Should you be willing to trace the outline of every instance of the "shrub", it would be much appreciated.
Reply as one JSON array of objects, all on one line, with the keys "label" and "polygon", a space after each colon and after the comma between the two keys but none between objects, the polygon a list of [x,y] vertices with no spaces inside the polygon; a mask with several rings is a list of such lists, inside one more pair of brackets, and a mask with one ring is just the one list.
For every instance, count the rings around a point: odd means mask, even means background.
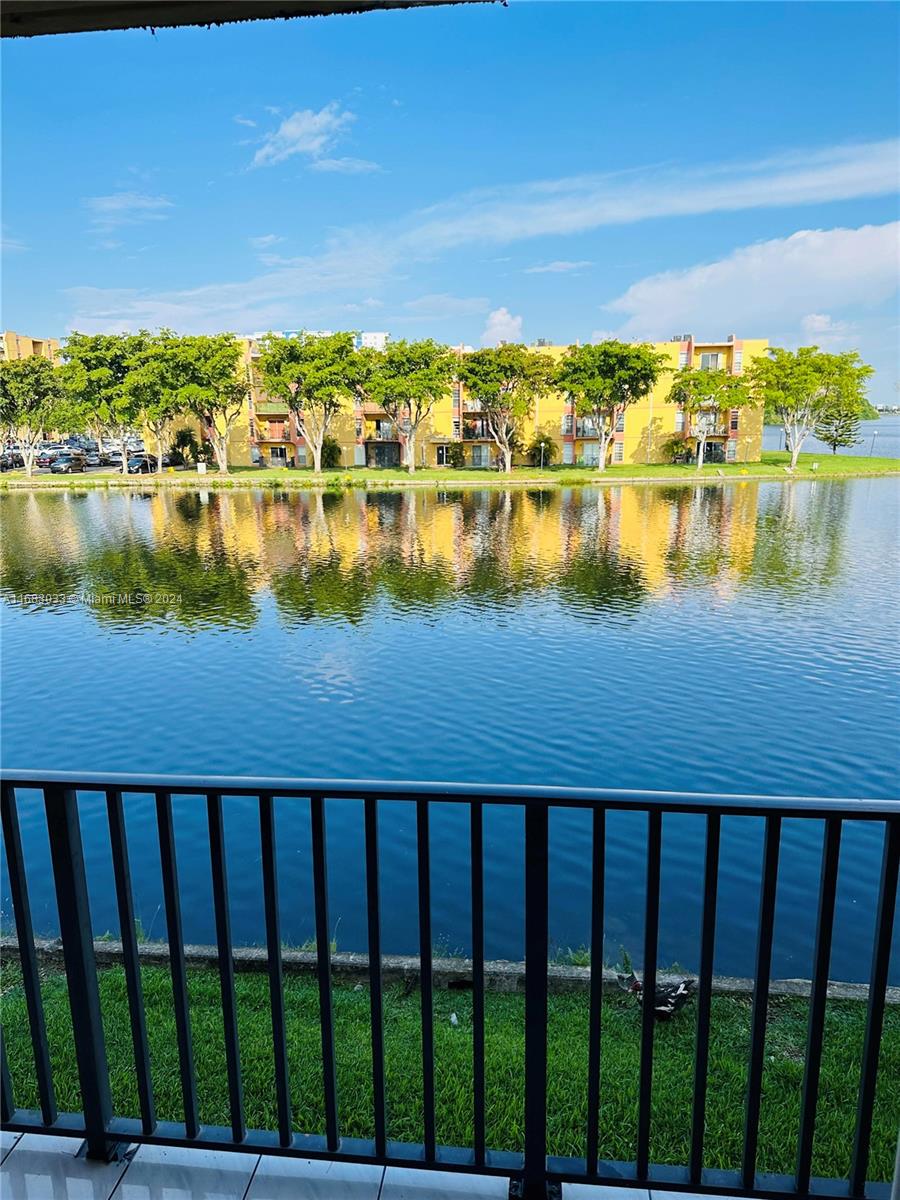
[{"label": "shrub", "polygon": [[454,469],[461,469],[465,467],[465,446],[460,442],[453,442],[448,445],[446,451],[446,460],[448,465]]},{"label": "shrub", "polygon": [[540,466],[542,461],[541,446],[543,442],[543,462],[545,466],[551,465],[558,454],[559,449],[555,441],[549,436],[539,431],[525,449],[525,455],[532,466]]},{"label": "shrub", "polygon": [[331,437],[325,437],[322,447],[322,456],[321,461],[323,470],[332,470],[340,467],[341,463],[341,447],[337,440]]}]

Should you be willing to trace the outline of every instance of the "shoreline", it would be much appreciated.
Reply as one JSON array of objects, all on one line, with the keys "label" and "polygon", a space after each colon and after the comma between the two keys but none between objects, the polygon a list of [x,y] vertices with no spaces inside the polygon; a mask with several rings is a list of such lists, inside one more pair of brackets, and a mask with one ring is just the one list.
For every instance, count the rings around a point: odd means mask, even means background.
[{"label": "shoreline", "polygon": [[900,477],[900,459],[862,459],[856,468],[851,456],[838,457],[835,463],[809,454],[792,473],[777,451],[764,456],[769,460],[747,466],[732,464],[702,468],[674,468],[653,464],[637,472],[609,466],[603,473],[577,468],[559,468],[532,473],[526,468],[515,468],[511,475],[490,471],[465,471],[440,473],[430,468],[411,475],[356,468],[315,475],[304,470],[255,470],[243,468],[224,476],[214,472],[178,471],[171,474],[123,476],[119,474],[98,473],[73,476],[7,476],[0,479],[0,492],[69,490],[82,491],[100,490],[177,491],[227,490],[320,491],[419,489],[455,491],[484,489],[590,487],[633,485],[683,486],[770,481],[806,482],[823,480]]}]

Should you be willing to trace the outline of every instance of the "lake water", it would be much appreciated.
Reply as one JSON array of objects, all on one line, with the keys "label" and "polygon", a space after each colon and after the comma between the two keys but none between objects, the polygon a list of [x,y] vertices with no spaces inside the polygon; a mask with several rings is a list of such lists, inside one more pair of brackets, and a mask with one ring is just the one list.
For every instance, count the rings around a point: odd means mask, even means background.
[{"label": "lake water", "polygon": [[[859,456],[878,456],[900,458],[900,414],[888,414],[875,419],[861,422],[858,435],[859,441],[855,446],[842,448],[841,453]],[[767,425],[764,429],[763,442],[763,449],[768,451],[784,449],[784,433],[780,426]],[[830,448],[811,435],[803,444],[803,452],[817,453],[827,455],[832,453]]]},{"label": "lake water", "polygon": [[[125,494],[69,491],[3,495],[2,715],[4,764],[21,768],[454,780],[832,796],[891,796],[896,792],[898,692],[898,487],[896,479],[529,491]],[[751,972],[762,837],[760,820],[730,817],[724,823],[717,971],[739,975]],[[699,817],[665,818],[660,960],[697,966],[704,830]],[[779,887],[774,970],[780,976],[808,976],[822,829],[788,821]],[[842,847],[832,977],[867,978],[880,830],[849,823]],[[522,955],[522,815],[492,808],[486,818],[487,953],[512,959]],[[557,811],[551,821],[551,939],[560,950],[587,942],[589,927],[587,816]],[[610,814],[605,953],[614,961],[622,946],[640,958],[645,819]],[[362,815],[357,802],[328,803],[331,915],[340,949],[365,948]],[[434,937],[443,948],[468,949],[466,811],[438,805],[433,815]],[[414,824],[408,806],[381,805],[385,952],[411,951],[416,945]],[[298,945],[313,936],[307,805],[280,801],[276,818],[285,940]],[[227,832],[235,938],[250,943],[263,937],[259,850],[253,803],[228,801]],[[214,940],[204,807],[189,798],[175,803],[187,938]],[[138,915],[149,936],[165,936],[154,816],[150,797],[130,799],[127,814]],[[117,930],[102,799],[85,796],[81,811],[96,931]],[[52,933],[56,920],[40,805],[23,792],[21,807],[36,928]],[[124,593],[160,596],[149,604],[109,602]],[[4,922],[11,912],[5,877],[0,892]]]}]

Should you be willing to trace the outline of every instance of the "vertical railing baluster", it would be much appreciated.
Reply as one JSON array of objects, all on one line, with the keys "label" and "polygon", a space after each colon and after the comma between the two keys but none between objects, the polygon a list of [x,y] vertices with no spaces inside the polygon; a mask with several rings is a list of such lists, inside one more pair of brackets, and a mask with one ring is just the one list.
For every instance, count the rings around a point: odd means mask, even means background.
[{"label": "vertical railing baluster", "polygon": [[436,1156],[433,1015],[432,949],[430,879],[429,801],[420,798],[417,802],[417,839],[421,1022],[421,1043],[422,1055],[424,1147],[426,1161],[433,1161]]},{"label": "vertical railing baluster", "polygon": [[246,1128],[244,1119],[241,1068],[234,972],[223,819],[222,796],[211,792],[207,797],[207,807],[212,884],[223,1016],[224,1040],[232,1134],[234,1141],[241,1142],[246,1138]]},{"label": "vertical railing baluster", "polygon": [[596,1174],[598,1168],[601,1067],[601,1033],[603,977],[605,864],[605,810],[596,806],[592,812],[592,854],[589,1031],[586,1161],[586,1171],[588,1175]]},{"label": "vertical railing baluster", "polygon": [[112,1114],[112,1105],[98,982],[76,792],[72,789],[54,786],[44,788],[45,809],[72,1023],[72,1030],[82,1101],[88,1157],[107,1161],[119,1154],[120,1146],[105,1136]]},{"label": "vertical railing baluster", "polygon": [[188,1139],[196,1139],[199,1133],[199,1122],[186,970],[171,798],[168,792],[160,791],[155,795],[170,966],[186,1135]]},{"label": "vertical railing baluster", "polygon": [[317,964],[327,1147],[332,1153],[339,1148],[339,1137],[332,992],[331,981],[331,960],[327,884],[327,850],[323,798],[321,794],[313,794],[310,798]]},{"label": "vertical railing baluster", "polygon": [[716,929],[721,821],[720,813],[710,813],[706,816],[706,835],[700,965],[697,1004],[697,1022],[689,1177],[692,1185],[700,1184],[702,1175],[705,1131],[712,988]]},{"label": "vertical railing baluster", "polygon": [[842,823],[840,818],[828,818],[826,822],[822,856],[811,992],[802,1096],[795,1187],[798,1194],[809,1191],[823,1043],[825,1016]]},{"label": "vertical railing baluster", "polygon": [[888,976],[900,861],[900,817],[886,819],[885,835],[868,1000],[868,1014],[864,1041],[855,1133],[850,1176],[850,1192],[853,1197],[864,1196],[869,1162],[871,1136]]},{"label": "vertical railing baluster", "polygon": [[2,825],[6,851],[12,901],[23,981],[23,988],[28,1016],[42,1118],[45,1125],[52,1125],[57,1117],[57,1110],[36,955],[26,873],[19,826],[15,788],[4,783],[2,790]]},{"label": "vertical railing baluster", "polygon": [[539,800],[532,800],[525,806],[525,1062],[524,1171],[522,1181],[523,1200],[546,1195],[547,1117],[546,1107],[547,1087],[548,947],[548,860],[549,812],[547,804]]},{"label": "vertical railing baluster", "polygon": [[373,795],[364,799],[369,974],[373,1107],[376,1157],[385,1157],[387,1136],[386,1121],[385,1074],[381,949],[380,894],[378,840],[378,801]]},{"label": "vertical railing baluster", "polygon": [[135,923],[125,821],[121,791],[110,789],[106,793],[108,822],[122,946],[138,1095],[143,1133],[150,1134],[155,1127],[156,1121],[137,937]]},{"label": "vertical railing baluster", "polygon": [[747,1093],[742,1161],[742,1186],[747,1190],[753,1189],[755,1184],[762,1083],[769,992],[781,827],[781,816],[772,814],[765,817],[765,832],[751,1026],[751,1039],[747,1083]]},{"label": "vertical railing baluster", "polygon": [[476,1166],[484,1166],[486,1157],[485,1084],[485,985],[483,820],[483,806],[481,801],[471,801],[470,806],[471,903],[472,935],[472,1025],[474,1153]]},{"label": "vertical railing baluster", "polygon": [[293,1139],[291,1104],[287,1050],[282,953],[278,895],[273,798],[269,793],[259,796],[261,850],[267,953],[277,1107],[280,1145],[284,1147],[290,1146]]},{"label": "vertical railing baluster", "polygon": [[2,1026],[0,1026],[0,1122],[6,1125],[11,1119],[15,1109],[12,1084],[10,1075]]},{"label": "vertical railing baluster", "polygon": [[636,1168],[637,1178],[645,1181],[649,1174],[650,1135],[651,1129],[654,1035],[659,917],[662,815],[659,810],[648,812],[648,839],[642,991],[641,1047],[638,1112]]}]

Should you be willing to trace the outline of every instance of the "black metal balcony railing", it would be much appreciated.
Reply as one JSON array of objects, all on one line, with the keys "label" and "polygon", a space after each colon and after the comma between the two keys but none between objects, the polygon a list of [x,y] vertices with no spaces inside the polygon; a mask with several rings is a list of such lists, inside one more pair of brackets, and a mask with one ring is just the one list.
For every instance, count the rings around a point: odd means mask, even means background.
[{"label": "black metal balcony railing", "polygon": [[[749,1196],[887,1196],[888,1186],[866,1182],[900,859],[900,801],[876,801],[339,781],[46,774],[3,772],[2,825],[41,1111],[17,1109],[4,1048],[2,1054],[1,1122],[6,1130],[83,1137],[90,1157],[110,1159],[124,1143],[159,1143],[512,1176],[511,1194],[534,1200],[563,1182],[587,1182]],[[690,1150],[683,1167],[653,1165],[650,1156],[654,1047],[654,1005],[642,1005],[636,1162],[599,1161],[600,1071],[606,813],[617,809],[647,813],[647,842],[643,966],[644,996],[655,995],[663,818],[673,812],[705,816],[706,836]],[[860,821],[881,823],[884,837],[851,1169],[846,1181],[811,1179],[839,853],[843,825]],[[548,879],[548,811],[575,807],[592,812],[592,904],[586,1147],[584,1159],[547,1157]],[[756,1169],[782,822],[788,818],[825,821],[817,918],[795,1175],[759,1175]],[[741,1168],[733,1173],[703,1167],[721,822],[732,815],[763,817],[765,826]],[[525,1078],[524,1155],[495,1151],[486,1146],[485,1071],[484,806],[519,805],[525,816]],[[436,1144],[429,814],[432,802],[468,805],[471,841],[473,1080],[473,1137],[471,1146],[446,1147]],[[378,828],[378,800],[409,802],[416,811],[423,1094],[423,1144],[389,1141],[386,1111]],[[338,1117],[326,861],[325,799],[364,804],[374,1139],[342,1139]],[[296,1133],[292,1127],[275,848],[274,797],[309,800],[325,1113],[325,1136]],[[223,830],[223,797],[258,797],[278,1130],[247,1130],[245,1119]],[[200,1125],[172,809],[172,795],[203,796],[206,802],[231,1122],[229,1129]],[[184,1114],[183,1123],[159,1122],[155,1114],[123,808],[123,794],[154,794]],[[105,793],[141,1118],[124,1118],[113,1112],[78,810],[78,792]],[[83,1109],[79,1115],[57,1112],[17,810],[17,789],[40,789],[43,794]]]}]

